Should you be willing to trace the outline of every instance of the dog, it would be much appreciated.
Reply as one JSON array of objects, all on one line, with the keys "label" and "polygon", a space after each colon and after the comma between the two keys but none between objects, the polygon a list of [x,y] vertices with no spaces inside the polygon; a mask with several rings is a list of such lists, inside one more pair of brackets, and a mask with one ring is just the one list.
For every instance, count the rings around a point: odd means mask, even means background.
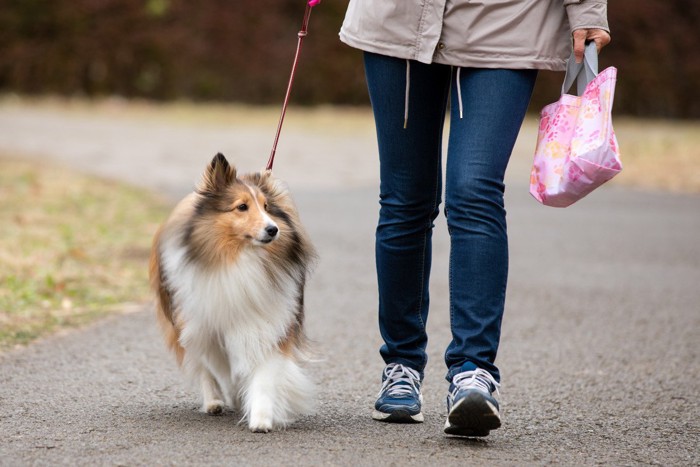
[{"label": "dog", "polygon": [[150,283],[156,297],[156,310],[166,341],[189,380],[201,389],[202,411],[212,415],[221,414],[226,406],[243,412],[242,422],[246,421],[251,432],[263,432],[286,427],[300,416],[312,413],[316,388],[307,374],[306,364],[310,359],[309,343],[304,331],[304,290],[307,274],[316,254],[299,220],[299,216],[285,183],[273,177],[269,171],[239,176],[236,170],[222,154],[217,154],[206,169],[198,186],[176,206],[154,237],[149,269]]}]

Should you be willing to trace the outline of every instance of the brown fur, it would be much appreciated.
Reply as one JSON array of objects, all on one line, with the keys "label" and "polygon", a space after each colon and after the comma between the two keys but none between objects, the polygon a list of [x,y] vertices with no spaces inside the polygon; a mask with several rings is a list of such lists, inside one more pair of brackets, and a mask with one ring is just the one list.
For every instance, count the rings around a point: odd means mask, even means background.
[{"label": "brown fur", "polygon": [[161,227],[155,235],[151,252],[149,266],[149,276],[151,288],[156,292],[157,296],[156,304],[157,304],[156,314],[165,338],[167,346],[175,353],[178,364],[181,365],[184,357],[184,350],[179,342],[181,328],[176,323],[173,310],[171,293],[165,284],[165,279],[161,271],[159,255],[160,241],[160,235]]},{"label": "brown fur", "polygon": [[[286,188],[268,172],[248,174],[237,177],[236,169],[228,164],[223,156],[219,155],[213,159],[196,190],[181,201],[155,235],[151,252],[149,273],[151,287],[156,296],[157,314],[168,347],[175,353],[178,363],[182,363],[185,351],[179,342],[182,327],[178,322],[178,314],[161,267],[161,242],[165,236],[182,235],[182,241],[188,248],[188,259],[206,267],[220,267],[234,262],[242,248],[251,241],[250,234],[237,219],[240,213],[235,209],[242,204],[257,202],[267,206],[266,212],[279,226],[279,238],[266,245],[257,247],[266,249],[277,264],[270,266],[270,278],[274,277],[272,268],[300,269],[300,287],[302,291],[296,313],[296,319],[279,345],[280,351],[289,356],[307,347],[303,326],[304,316],[303,291],[306,271],[315,257],[315,253],[300,222],[296,208]],[[255,223],[247,219],[246,225]]]}]

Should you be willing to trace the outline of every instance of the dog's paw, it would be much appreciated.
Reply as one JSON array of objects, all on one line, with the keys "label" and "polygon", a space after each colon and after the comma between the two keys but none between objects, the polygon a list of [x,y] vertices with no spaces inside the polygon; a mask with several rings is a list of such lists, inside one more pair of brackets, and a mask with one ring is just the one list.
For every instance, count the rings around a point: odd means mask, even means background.
[{"label": "dog's paw", "polygon": [[262,433],[266,433],[272,430],[273,425],[272,418],[272,414],[265,410],[257,410],[250,414],[249,421],[249,428],[251,432]]},{"label": "dog's paw", "polygon": [[249,424],[249,428],[251,432],[258,433],[267,433],[272,430],[272,425],[273,424],[265,422],[267,423],[257,425]]},{"label": "dog's paw", "polygon": [[222,414],[224,407],[224,402],[219,400],[215,400],[207,402],[203,405],[202,411],[210,415],[218,415]]}]

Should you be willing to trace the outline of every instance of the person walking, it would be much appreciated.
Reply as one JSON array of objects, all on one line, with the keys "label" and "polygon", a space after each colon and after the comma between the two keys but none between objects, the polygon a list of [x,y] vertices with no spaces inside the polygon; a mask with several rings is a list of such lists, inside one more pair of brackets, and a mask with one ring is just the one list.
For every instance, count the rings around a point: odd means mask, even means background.
[{"label": "person walking", "polygon": [[606,0],[427,0],[422,2],[402,0],[350,0],[340,34],[341,41],[364,52],[365,73],[376,126],[380,163],[380,210],[376,236],[376,264],[379,294],[378,313],[380,332],[384,342],[379,351],[385,363],[380,391],[372,415],[375,420],[400,423],[423,422],[421,389],[427,358],[426,354],[432,231],[442,197],[442,139],[446,110],[450,104],[450,125],[444,185],[445,213],[450,239],[449,285],[452,340],[445,352],[448,382],[446,434],[464,436],[485,436],[501,425],[497,396],[501,378],[495,361],[499,344],[508,272],[508,251],[504,197],[504,174],[532,94],[538,70],[564,70],[573,45],[577,61],[583,60],[584,43],[595,40],[598,50],[610,42]]}]

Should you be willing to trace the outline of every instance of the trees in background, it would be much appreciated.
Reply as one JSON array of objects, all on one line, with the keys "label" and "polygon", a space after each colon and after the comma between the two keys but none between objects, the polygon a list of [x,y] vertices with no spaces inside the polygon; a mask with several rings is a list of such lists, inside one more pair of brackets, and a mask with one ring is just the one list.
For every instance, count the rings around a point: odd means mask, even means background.
[{"label": "trees in background", "polygon": [[[283,97],[304,9],[304,0],[208,0],[197,2],[182,0],[0,0],[0,92],[97,96],[117,95],[161,100],[183,98],[261,103],[279,103]],[[700,3],[696,0],[610,0],[609,10],[614,40],[601,57],[601,67],[613,64],[620,69],[615,112],[646,116],[700,118],[700,58],[696,52],[700,37]],[[337,38],[347,1],[327,0],[314,10],[292,101],[302,104],[368,104],[360,53],[343,45]],[[533,108],[557,98],[562,78],[561,73],[542,73],[533,100]]]}]

